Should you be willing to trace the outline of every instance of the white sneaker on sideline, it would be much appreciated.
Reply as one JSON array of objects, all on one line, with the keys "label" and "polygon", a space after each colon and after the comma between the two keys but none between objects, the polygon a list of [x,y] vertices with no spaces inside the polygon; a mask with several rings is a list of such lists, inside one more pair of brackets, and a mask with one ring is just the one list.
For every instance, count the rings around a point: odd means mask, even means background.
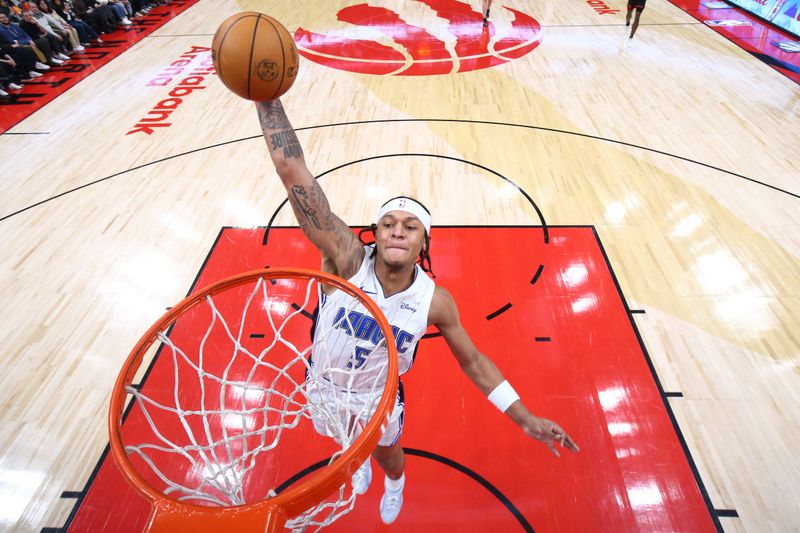
[{"label": "white sneaker on sideline", "polygon": [[36,71],[31,71],[27,74],[31,78],[37,78],[42,77],[42,74]]},{"label": "white sneaker on sideline", "polygon": [[82,45],[78,45],[80,46],[76,46],[73,50],[76,52],[81,52],[85,51],[85,47]]},{"label": "white sneaker on sideline", "polygon": [[8,96],[8,93],[1,89],[0,90],[0,97],[4,97]]},{"label": "white sneaker on sideline", "polygon": [[358,495],[362,495],[367,492],[372,478],[371,459],[367,457],[367,459],[352,476],[351,480],[354,493]]},{"label": "white sneaker on sideline", "polygon": [[9,83],[8,86],[9,89],[14,90],[19,90],[23,88],[22,85],[21,85],[14,83]]},{"label": "white sneaker on sideline", "polygon": [[35,68],[38,70],[49,70],[50,67],[49,66],[37,61],[35,64]]},{"label": "white sneaker on sideline", "polygon": [[57,66],[63,64],[64,61],[61,60],[56,58],[56,56],[55,56],[50,59],[50,63],[51,63]]},{"label": "white sneaker on sideline", "polygon": [[67,61],[71,58],[68,55],[61,53],[57,54],[56,53],[56,57],[61,60],[66,62]]},{"label": "white sneaker on sideline", "polygon": [[122,19],[121,24],[125,26],[129,26],[132,25],[132,22],[126,17]]},{"label": "white sneaker on sideline", "polygon": [[385,488],[385,491],[380,502],[380,513],[382,522],[387,525],[393,523],[398,516],[403,504],[403,491],[402,488],[396,492]]}]

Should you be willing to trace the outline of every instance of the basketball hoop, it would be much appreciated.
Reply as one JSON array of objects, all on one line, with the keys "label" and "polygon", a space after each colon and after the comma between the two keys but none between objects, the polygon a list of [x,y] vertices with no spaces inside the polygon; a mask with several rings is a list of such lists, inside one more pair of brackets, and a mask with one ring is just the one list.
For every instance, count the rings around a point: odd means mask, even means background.
[{"label": "basketball hoop", "polygon": [[[285,527],[298,531],[326,526],[353,508],[355,499],[349,479],[377,445],[393,408],[398,384],[398,356],[391,327],[379,307],[358,288],[337,276],[309,269],[286,268],[251,271],[222,280],[186,298],[161,317],[137,343],[124,364],[113,389],[109,414],[109,431],[112,456],[128,482],[153,505],[146,529],[152,532],[194,531],[276,532]],[[359,353],[359,364],[331,363],[352,348],[341,346],[342,335],[328,335],[335,330],[356,331],[352,318],[370,315],[382,333],[372,353]],[[308,342],[310,308],[314,308],[320,286],[336,288],[353,298],[339,321],[314,333],[314,342]],[[148,380],[140,386],[132,385],[143,372],[143,362],[151,360]],[[381,356],[358,368],[366,357],[386,348],[389,360]],[[290,477],[299,480],[276,494],[279,479]],[[320,469],[301,468],[320,458],[328,462]],[[320,419],[327,428],[327,437],[313,430]],[[123,414],[128,396],[133,398],[127,414]],[[329,337],[338,339],[336,347],[326,345]]]}]

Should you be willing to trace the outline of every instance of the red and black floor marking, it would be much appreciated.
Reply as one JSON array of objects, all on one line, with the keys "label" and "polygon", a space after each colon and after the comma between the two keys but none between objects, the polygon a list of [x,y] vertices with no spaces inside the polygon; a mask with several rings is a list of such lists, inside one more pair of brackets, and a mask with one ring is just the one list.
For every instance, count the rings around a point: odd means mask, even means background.
[{"label": "red and black floor marking", "polygon": [[[436,266],[437,283],[447,288],[459,304],[462,321],[478,347],[495,361],[534,413],[559,421],[583,448],[576,456],[565,451],[558,460],[540,443],[531,440],[485,399],[461,372],[442,339],[433,336],[421,341],[414,367],[404,378],[407,406],[403,445],[408,449],[405,506],[393,529],[425,531],[448,529],[463,531],[721,531],[718,516],[730,516],[731,510],[714,511],[668,402],[676,393],[664,393],[594,227],[549,227],[550,241],[546,245],[542,226],[520,227],[433,227],[431,252]],[[262,245],[266,230],[226,228],[221,232],[193,287],[202,287],[231,274],[269,265],[319,267],[319,257],[297,228],[271,228],[267,247]],[[114,464],[104,456],[96,469],[69,524],[70,531],[140,531],[150,509],[123,481]],[[332,531],[370,531],[382,528],[378,513],[382,476],[376,471],[371,489],[358,500],[355,510],[328,528]],[[147,376],[148,383],[165,371],[159,358]],[[297,458],[311,467],[324,457]],[[487,321],[487,316],[511,303],[505,312]],[[540,270],[536,284],[530,282],[536,271]]]},{"label": "red and black floor marking", "polygon": [[[441,22],[436,29],[417,26],[388,7],[359,3],[341,8],[335,14],[335,19],[350,24],[350,30],[337,31],[335,35],[321,34],[298,27],[293,34],[300,53],[308,60],[336,69],[363,74],[380,75],[425,76],[450,74],[456,68],[459,73],[494,67],[520,58],[536,49],[542,40],[541,26],[533,16],[506,6],[497,5],[496,10],[506,10],[513,18],[508,32],[501,38],[496,38],[494,22],[483,25],[483,14],[475,3],[458,0],[415,0],[435,12]],[[364,28],[369,28],[371,34],[380,33],[402,48],[403,52],[367,38]],[[440,38],[442,31],[448,32],[455,41],[451,48]]]},{"label": "red and black floor marking", "polygon": [[729,40],[755,57],[800,85],[800,53],[791,53],[778,48],[775,43],[785,41],[797,41],[798,37],[793,36],[789,33],[761,19],[755,15],[733,5],[728,9],[710,9],[702,5],[702,0],[668,0],[673,4],[699,21],[704,23],[710,20],[732,20],[746,22],[750,25],[734,26],[708,26],[713,30]]},{"label": "red and black floor marking", "polygon": [[[196,3],[199,0],[172,0],[168,5],[155,7],[146,15],[134,20],[131,26],[119,29],[113,33],[102,36],[104,42],[100,44],[93,44],[83,53],[73,55],[68,63],[62,66],[54,67],[44,73],[43,77],[24,83],[24,88],[20,91],[12,91],[7,98],[0,99],[0,134],[4,133],[20,122],[124,52]],[[44,132],[33,132],[39,134]]]}]

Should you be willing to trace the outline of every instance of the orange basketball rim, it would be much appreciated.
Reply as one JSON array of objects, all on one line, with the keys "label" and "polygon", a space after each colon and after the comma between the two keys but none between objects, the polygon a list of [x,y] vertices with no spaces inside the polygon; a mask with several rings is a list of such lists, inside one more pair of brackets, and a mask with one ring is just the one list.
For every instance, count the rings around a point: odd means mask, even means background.
[{"label": "orange basketball rim", "polygon": [[394,342],[386,342],[389,356],[387,381],[374,414],[351,446],[328,465],[307,476],[295,485],[273,497],[249,504],[225,507],[202,506],[179,501],[167,496],[148,483],[132,464],[122,441],[122,416],[130,386],[148,351],[158,339],[158,334],[164,331],[182,315],[202,302],[205,298],[259,280],[289,279],[313,281],[337,288],[357,299],[375,318],[386,339],[392,339],[391,326],[375,302],[357,287],[339,277],[313,269],[280,268],[250,271],[221,280],[187,297],[162,316],[140,339],[126,360],[112,391],[108,423],[112,456],[126,479],[153,506],[145,529],[152,532],[192,531],[197,533],[216,532],[223,530],[245,532],[276,532],[282,530],[286,521],[318,503],[347,482],[376,446],[382,434],[394,403],[399,380],[397,350]]}]

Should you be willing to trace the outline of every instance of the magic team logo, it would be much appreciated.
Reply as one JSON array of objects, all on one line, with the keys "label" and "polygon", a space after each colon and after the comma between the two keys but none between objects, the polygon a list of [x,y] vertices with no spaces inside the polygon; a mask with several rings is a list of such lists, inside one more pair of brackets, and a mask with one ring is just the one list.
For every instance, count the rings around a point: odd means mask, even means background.
[{"label": "magic team logo", "polygon": [[[538,46],[541,40],[541,26],[533,17],[498,3],[494,3],[488,25],[484,27],[478,1],[440,0],[414,0],[403,4],[393,3],[406,8],[400,13],[388,7],[363,3],[346,7],[335,13],[338,23],[330,22],[337,27],[323,34],[299,28],[294,35],[300,53],[307,59],[325,66],[355,73],[382,75],[426,76],[466,72],[497,66],[526,55]],[[372,0],[372,4],[384,3],[388,0]]]},{"label": "magic team logo", "polygon": [[[350,310],[340,306],[333,321],[334,329],[341,329],[348,335],[358,339],[368,341],[377,346],[384,343],[384,335],[379,325],[376,320],[367,314],[357,311]],[[414,338],[413,334],[391,324],[391,329],[396,345],[397,351],[402,354],[408,350],[409,344]]]}]

